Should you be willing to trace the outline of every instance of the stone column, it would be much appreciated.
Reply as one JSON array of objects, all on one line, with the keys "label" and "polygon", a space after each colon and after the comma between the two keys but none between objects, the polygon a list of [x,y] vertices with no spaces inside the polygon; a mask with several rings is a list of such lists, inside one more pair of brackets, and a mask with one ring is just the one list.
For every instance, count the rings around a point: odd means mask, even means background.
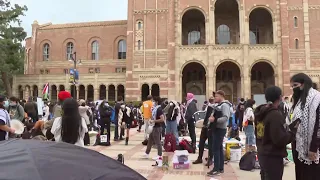
[{"label": "stone column", "polygon": [[[216,38],[215,31],[216,31],[215,27],[216,29],[215,24],[215,9],[214,4],[211,4],[211,7],[209,13],[209,17],[210,33],[210,44],[215,44]],[[211,0],[210,2],[212,2]]]},{"label": "stone column", "polygon": [[88,95],[88,91],[86,87],[85,89],[85,100],[87,100]]},{"label": "stone column", "polygon": [[94,95],[93,100],[98,100],[99,98],[99,92],[97,88],[94,88]]},{"label": "stone column", "polygon": [[152,88],[150,88],[149,91],[149,95],[152,95]]},{"label": "stone column", "polygon": [[34,93],[33,94],[34,91],[32,86],[31,89],[31,93],[30,93],[32,97]]},{"label": "stone column", "polygon": [[105,96],[107,101],[109,101],[108,93],[108,89],[106,87],[106,95]]},{"label": "stone column", "polygon": [[115,87],[115,102],[117,99],[118,95],[118,91]]},{"label": "stone column", "polygon": [[76,86],[76,96],[79,101],[80,98],[79,93],[80,95],[79,91],[80,93],[79,88],[79,86]]},{"label": "stone column", "polygon": [[247,23],[245,19],[245,13],[243,9],[244,9],[242,5],[239,4],[238,7],[239,5],[239,30],[240,40],[240,44],[248,44],[249,42],[249,38],[248,33],[249,35],[249,30],[246,29],[246,23]]}]

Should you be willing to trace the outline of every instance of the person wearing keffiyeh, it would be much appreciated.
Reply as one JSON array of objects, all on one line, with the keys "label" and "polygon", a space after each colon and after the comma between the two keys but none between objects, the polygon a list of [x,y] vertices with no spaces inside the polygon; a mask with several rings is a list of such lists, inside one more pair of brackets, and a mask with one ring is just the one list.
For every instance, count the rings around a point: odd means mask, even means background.
[{"label": "person wearing keffiyeh", "polygon": [[320,92],[312,88],[312,82],[311,78],[307,75],[303,73],[295,74],[291,79],[290,84],[293,90],[293,102],[292,111],[293,113],[291,121],[290,127],[296,127],[291,131],[296,132],[295,138],[297,139],[292,143],[293,159],[294,157],[296,176],[296,180],[314,180],[319,179],[320,175],[319,153],[320,143]]}]

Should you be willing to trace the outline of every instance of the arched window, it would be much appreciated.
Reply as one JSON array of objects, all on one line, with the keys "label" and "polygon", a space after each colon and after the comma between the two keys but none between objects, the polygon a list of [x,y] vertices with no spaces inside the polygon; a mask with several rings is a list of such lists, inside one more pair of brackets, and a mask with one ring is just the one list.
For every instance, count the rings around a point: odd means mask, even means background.
[{"label": "arched window", "polygon": [[98,60],[99,58],[99,45],[97,41],[93,41],[91,46],[92,50],[92,58],[91,56],[92,60]]},{"label": "arched window", "polygon": [[192,30],[194,31],[190,31],[188,34],[188,45],[200,44],[200,39],[201,35],[199,30]]},{"label": "arched window", "polygon": [[141,50],[141,40],[138,40],[138,50]]},{"label": "arched window", "polygon": [[67,60],[72,60],[73,58],[73,52],[74,44],[72,42],[68,42],[67,44],[66,55]]},{"label": "arched window", "polygon": [[296,17],[294,17],[294,27],[298,27],[298,18]]},{"label": "arched window", "polygon": [[142,28],[142,22],[138,22],[138,30],[141,30]]},{"label": "arched window", "polygon": [[221,25],[217,28],[218,44],[230,44],[230,28],[226,25],[223,24]]},{"label": "arched window", "polygon": [[297,39],[295,39],[295,49],[299,49],[299,40]]},{"label": "arched window", "polygon": [[126,41],[124,40],[120,40],[118,43],[118,59],[126,59],[126,49],[127,51],[126,47],[127,49],[126,45]]},{"label": "arched window", "polygon": [[43,61],[48,61],[49,59],[49,48],[50,48],[49,44],[45,43],[47,44],[44,44],[43,49]]}]

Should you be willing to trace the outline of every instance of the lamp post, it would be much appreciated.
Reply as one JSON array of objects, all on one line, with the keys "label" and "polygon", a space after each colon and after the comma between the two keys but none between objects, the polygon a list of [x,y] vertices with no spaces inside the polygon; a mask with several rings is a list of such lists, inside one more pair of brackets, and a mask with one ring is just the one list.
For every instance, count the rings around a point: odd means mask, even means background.
[{"label": "lamp post", "polygon": [[[72,55],[70,60],[68,61],[72,61],[74,65],[73,70],[74,71],[73,76],[73,83],[74,87],[73,88],[74,92],[74,96],[77,96],[76,91],[76,82],[75,75],[77,67],[77,64],[81,65],[81,60],[77,60],[76,53],[75,51]],[[74,97],[75,99],[77,98],[75,97]]]}]

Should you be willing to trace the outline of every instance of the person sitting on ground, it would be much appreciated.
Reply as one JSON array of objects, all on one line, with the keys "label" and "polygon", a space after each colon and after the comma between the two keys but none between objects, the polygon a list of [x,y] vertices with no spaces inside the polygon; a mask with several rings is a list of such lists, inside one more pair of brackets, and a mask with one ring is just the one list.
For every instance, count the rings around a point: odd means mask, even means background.
[{"label": "person sitting on ground", "polygon": [[10,99],[8,111],[10,115],[10,118],[13,119],[20,120],[18,121],[24,122],[24,109],[19,103],[19,99],[13,96],[14,97],[10,97]]},{"label": "person sitting on ground", "polygon": [[77,145],[78,146],[84,147],[84,137],[86,132],[87,134],[88,130],[88,129],[84,118],[81,117],[79,112],[78,103],[77,101],[71,98],[69,98],[64,101],[62,109],[62,116],[55,119],[53,125],[51,129],[51,132],[54,136],[56,142],[64,142]]}]

